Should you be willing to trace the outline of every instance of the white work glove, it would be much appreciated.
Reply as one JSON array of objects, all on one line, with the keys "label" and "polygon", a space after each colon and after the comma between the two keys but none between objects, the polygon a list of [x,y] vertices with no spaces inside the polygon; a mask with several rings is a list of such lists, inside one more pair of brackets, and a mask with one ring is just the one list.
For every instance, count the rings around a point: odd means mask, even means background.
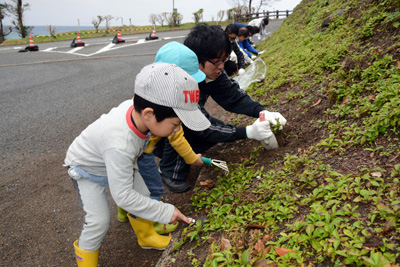
[{"label": "white work glove", "polygon": [[254,59],[258,56],[253,55],[252,54],[251,59]]},{"label": "white work glove", "polygon": [[270,125],[268,121],[259,122],[261,121],[258,119],[251,125],[246,127],[246,134],[249,139],[253,139],[261,141],[261,140],[265,140],[272,136],[273,134],[270,128]]},{"label": "white work glove", "polygon": [[275,125],[278,123],[277,120],[278,119],[280,124],[283,125],[278,128],[281,130],[283,129],[283,126],[285,126],[287,121],[279,112],[270,112],[266,110],[264,110],[259,113],[264,113],[265,115],[265,121],[267,121],[272,124]]},{"label": "white work glove", "polygon": [[265,51],[261,51],[257,54],[260,55],[266,51],[264,50]]},{"label": "white work glove", "polygon": [[245,71],[242,67],[240,70],[239,68],[238,75],[241,76],[245,74]]}]

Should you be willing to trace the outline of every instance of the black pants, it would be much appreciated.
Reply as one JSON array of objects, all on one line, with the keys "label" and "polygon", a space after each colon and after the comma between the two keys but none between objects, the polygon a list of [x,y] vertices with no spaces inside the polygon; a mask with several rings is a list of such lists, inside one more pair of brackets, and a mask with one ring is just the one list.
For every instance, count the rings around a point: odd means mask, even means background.
[{"label": "black pants", "polygon": [[229,59],[226,63],[225,61],[224,68],[225,70],[228,75],[228,76],[232,76],[237,70],[237,66],[235,62],[230,60]]},{"label": "black pants", "polygon": [[[170,178],[182,181],[187,179],[190,171],[190,165],[186,163],[182,157],[178,154],[168,141],[168,138],[165,138],[165,145],[163,153],[162,159],[159,165],[162,174]],[[195,153],[203,153],[207,150],[216,145],[219,142],[212,142],[207,140],[198,133],[200,132],[193,131],[183,126],[184,135],[187,140]],[[223,122],[215,118],[211,117],[210,120],[212,124],[224,124]]]}]

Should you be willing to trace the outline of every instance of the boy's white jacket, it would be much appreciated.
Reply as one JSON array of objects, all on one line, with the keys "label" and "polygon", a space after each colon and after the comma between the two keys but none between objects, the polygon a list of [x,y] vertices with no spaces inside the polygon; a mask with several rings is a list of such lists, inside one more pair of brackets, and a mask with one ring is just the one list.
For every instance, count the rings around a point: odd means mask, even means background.
[{"label": "boy's white jacket", "polygon": [[143,151],[147,136],[140,133],[133,125],[129,125],[130,115],[129,110],[132,106],[132,100],[127,100],[106,114],[104,114],[97,120],[86,128],[73,142],[68,149],[64,164],[71,167],[78,166],[90,174],[101,176],[107,176],[111,194],[117,205],[135,216],[159,223],[165,224],[169,223],[174,211],[174,206],[160,201],[153,200],[148,197],[150,193],[144,183],[143,179],[139,173],[137,164],[137,160]]}]

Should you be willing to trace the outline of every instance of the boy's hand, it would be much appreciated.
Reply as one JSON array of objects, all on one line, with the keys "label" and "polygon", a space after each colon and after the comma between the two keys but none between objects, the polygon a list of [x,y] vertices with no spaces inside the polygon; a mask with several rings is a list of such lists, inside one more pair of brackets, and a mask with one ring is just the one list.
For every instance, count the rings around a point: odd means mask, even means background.
[{"label": "boy's hand", "polygon": [[203,165],[203,161],[201,159],[202,154],[201,156],[201,154],[197,154],[197,160],[193,163],[190,165],[199,166]]},{"label": "boy's hand", "polygon": [[170,224],[175,224],[177,222],[183,222],[188,224],[193,223],[193,219],[189,218],[184,215],[175,207],[175,209],[172,217],[169,223]]}]

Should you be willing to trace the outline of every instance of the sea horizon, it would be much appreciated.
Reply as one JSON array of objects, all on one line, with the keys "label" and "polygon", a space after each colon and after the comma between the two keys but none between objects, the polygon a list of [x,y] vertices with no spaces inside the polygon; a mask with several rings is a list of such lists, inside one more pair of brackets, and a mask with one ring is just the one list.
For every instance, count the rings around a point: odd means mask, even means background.
[{"label": "sea horizon", "polygon": [[[51,26],[56,28],[56,34],[59,34],[74,31],[92,30],[94,31],[95,29],[93,25],[91,26],[61,26],[53,25]],[[39,25],[35,25],[37,26],[33,26],[32,25],[33,29],[31,33],[32,36],[46,36],[50,35],[48,31],[47,30],[47,26]],[[5,36],[6,41],[7,40],[14,39],[22,39],[14,29],[9,35]],[[12,25],[5,25],[3,30],[7,31],[8,27]],[[105,26],[100,26],[99,29],[105,29]]]}]

